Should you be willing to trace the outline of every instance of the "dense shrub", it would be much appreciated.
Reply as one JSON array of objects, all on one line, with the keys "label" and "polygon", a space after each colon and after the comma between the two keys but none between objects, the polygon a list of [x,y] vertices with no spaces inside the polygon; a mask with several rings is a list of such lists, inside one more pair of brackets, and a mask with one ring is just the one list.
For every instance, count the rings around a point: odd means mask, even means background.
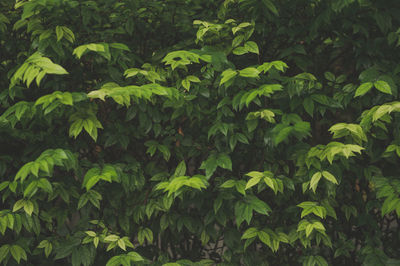
[{"label": "dense shrub", "polygon": [[400,131],[400,105],[398,91],[400,64],[400,5],[397,0],[376,1],[370,0],[235,0],[215,1],[193,0],[95,0],[1,0],[0,5],[0,189],[2,198],[0,212],[0,261],[5,265],[194,265],[398,265],[400,261]]}]

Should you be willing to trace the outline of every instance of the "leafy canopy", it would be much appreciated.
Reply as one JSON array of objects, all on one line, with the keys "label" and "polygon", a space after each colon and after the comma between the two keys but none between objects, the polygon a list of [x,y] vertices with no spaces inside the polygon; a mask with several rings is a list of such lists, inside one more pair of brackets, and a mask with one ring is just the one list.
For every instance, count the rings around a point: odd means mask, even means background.
[{"label": "leafy canopy", "polygon": [[342,0],[323,1],[315,0],[220,0],[216,1],[100,0],[2,0],[0,4],[0,175],[0,264],[7,265],[188,265],[394,265],[400,264],[400,169],[400,107],[398,88],[400,81],[400,26],[398,1]]}]

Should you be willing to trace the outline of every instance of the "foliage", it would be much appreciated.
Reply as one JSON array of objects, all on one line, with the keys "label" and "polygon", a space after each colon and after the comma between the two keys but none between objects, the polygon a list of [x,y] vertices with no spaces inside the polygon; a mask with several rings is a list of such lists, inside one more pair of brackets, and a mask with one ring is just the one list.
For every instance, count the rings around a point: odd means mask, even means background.
[{"label": "foliage", "polygon": [[187,1],[117,0],[2,0],[0,4],[0,189],[2,198],[0,212],[0,263],[7,265],[185,265],[394,265],[400,264],[400,142],[399,61],[400,31],[399,6],[396,0],[379,1],[361,0],[261,0]]}]

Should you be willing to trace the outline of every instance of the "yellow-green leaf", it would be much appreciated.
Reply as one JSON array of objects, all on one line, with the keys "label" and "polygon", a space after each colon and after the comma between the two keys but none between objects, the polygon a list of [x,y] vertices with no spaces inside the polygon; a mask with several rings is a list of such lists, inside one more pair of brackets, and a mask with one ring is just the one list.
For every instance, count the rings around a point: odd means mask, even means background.
[{"label": "yellow-green leaf", "polygon": [[365,94],[372,88],[373,84],[371,82],[367,82],[362,84],[357,88],[354,98],[355,97],[361,96]]},{"label": "yellow-green leaf", "polygon": [[392,94],[391,89],[391,88],[387,82],[381,80],[374,82],[374,87],[378,90],[386,94],[390,94],[390,95]]},{"label": "yellow-green leaf", "polygon": [[322,173],[320,172],[316,172],[312,177],[310,183],[310,189],[312,189],[315,194],[315,192],[319,181],[322,176]]},{"label": "yellow-green leaf", "polygon": [[323,177],[334,184],[338,184],[337,180],[332,174],[327,171],[322,171],[322,173]]}]

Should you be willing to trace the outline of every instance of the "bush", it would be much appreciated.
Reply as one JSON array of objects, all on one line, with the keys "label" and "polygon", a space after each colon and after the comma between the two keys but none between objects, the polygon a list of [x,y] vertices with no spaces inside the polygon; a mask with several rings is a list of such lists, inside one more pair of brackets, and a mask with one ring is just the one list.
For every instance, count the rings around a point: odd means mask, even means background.
[{"label": "bush", "polygon": [[400,263],[400,170],[398,166],[400,154],[400,105],[397,85],[399,81],[400,7],[397,1],[341,0],[323,1],[227,0],[223,1],[179,0],[158,1],[154,0],[88,1],[60,0],[3,0],[0,4],[1,63],[0,68],[0,189],[2,196],[0,215],[0,261],[5,265],[146,265],[396,265]]}]

